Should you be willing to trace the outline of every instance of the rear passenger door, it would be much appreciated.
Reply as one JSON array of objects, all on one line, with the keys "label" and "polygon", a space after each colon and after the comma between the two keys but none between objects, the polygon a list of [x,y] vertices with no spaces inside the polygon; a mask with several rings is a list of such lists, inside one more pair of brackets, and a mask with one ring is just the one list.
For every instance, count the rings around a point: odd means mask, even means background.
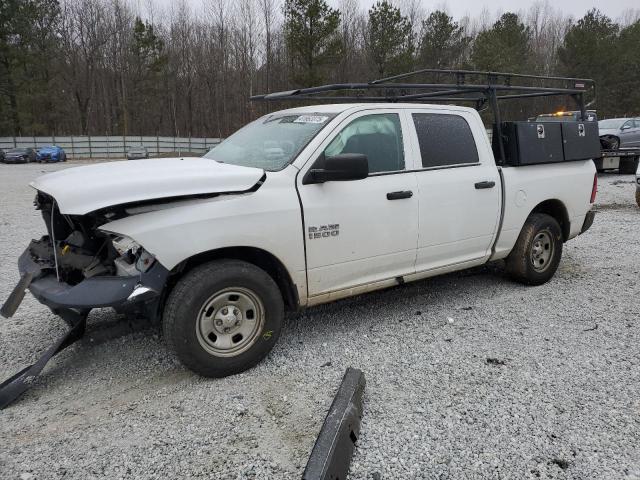
[{"label": "rear passenger door", "polygon": [[[501,199],[501,183],[482,123],[468,111],[416,110],[410,112],[411,135],[418,188],[419,209],[418,220],[418,241],[416,271],[420,272],[453,265],[469,266],[486,261],[499,223]],[[479,150],[477,144],[483,146]]]}]

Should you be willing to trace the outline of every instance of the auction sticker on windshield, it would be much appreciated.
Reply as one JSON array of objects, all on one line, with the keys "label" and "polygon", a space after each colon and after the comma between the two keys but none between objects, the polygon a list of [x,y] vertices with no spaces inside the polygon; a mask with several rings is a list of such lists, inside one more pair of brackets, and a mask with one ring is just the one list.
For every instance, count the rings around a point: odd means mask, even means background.
[{"label": "auction sticker on windshield", "polygon": [[294,120],[294,123],[308,123],[319,124],[323,123],[329,118],[328,116],[310,115],[302,115],[300,116]]}]

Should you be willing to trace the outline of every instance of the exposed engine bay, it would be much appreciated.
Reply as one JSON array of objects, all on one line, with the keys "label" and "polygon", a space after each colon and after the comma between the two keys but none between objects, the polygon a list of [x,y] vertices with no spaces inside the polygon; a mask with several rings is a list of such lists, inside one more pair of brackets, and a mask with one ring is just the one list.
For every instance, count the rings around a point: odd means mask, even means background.
[{"label": "exposed engine bay", "polygon": [[98,276],[133,276],[149,270],[155,259],[132,239],[103,232],[98,229],[103,224],[130,215],[124,207],[115,207],[83,215],[67,215],[61,214],[53,197],[39,191],[34,202],[36,209],[41,210],[48,234],[39,240],[33,240],[29,248],[33,260],[44,268],[54,269],[58,280],[74,286],[86,279]]}]

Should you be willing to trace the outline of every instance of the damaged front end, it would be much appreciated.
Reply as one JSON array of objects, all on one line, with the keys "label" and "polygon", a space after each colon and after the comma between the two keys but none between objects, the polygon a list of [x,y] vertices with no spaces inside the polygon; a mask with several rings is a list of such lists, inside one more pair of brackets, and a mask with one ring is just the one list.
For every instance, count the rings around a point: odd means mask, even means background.
[{"label": "damaged front end", "polygon": [[17,262],[21,278],[11,294],[0,310],[0,314],[6,318],[13,316],[23,299],[27,289],[41,302],[62,318],[71,329],[42,355],[38,361],[0,384],[0,408],[4,408],[26,390],[52,357],[84,335],[87,315],[93,308],[113,307],[117,312],[154,319],[159,315],[161,296],[170,272],[148,252],[132,239],[100,230],[100,226],[130,214],[123,208],[115,207],[83,215],[67,215],[61,214],[54,198],[42,192],[38,192],[34,205],[41,211],[48,233],[38,240],[32,240]]},{"label": "damaged front end", "polygon": [[[48,234],[37,240],[33,240],[18,260],[18,267],[22,278],[30,279],[26,286],[37,299],[55,312],[62,308],[80,309],[84,310],[101,307],[112,307],[119,312],[141,314],[152,317],[157,315],[157,304],[169,272],[148,252],[131,239],[101,231],[99,226],[126,215],[124,210],[114,209],[83,215],[61,215],[54,199],[45,193],[38,192],[35,202],[36,208],[41,210]],[[12,316],[20,304],[10,298],[3,307],[1,313],[6,317]]]}]

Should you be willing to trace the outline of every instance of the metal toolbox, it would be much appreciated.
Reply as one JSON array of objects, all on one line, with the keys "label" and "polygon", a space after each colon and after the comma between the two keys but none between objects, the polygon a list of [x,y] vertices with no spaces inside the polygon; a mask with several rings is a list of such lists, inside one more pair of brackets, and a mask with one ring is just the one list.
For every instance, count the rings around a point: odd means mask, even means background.
[{"label": "metal toolbox", "polygon": [[[561,162],[564,161],[562,131],[561,122],[523,122],[502,122],[502,134],[507,165],[519,166]],[[499,158],[496,130],[494,126],[494,154]]]},{"label": "metal toolbox", "polygon": [[587,121],[583,122],[561,122],[564,153],[564,158],[566,161],[577,160],[584,160],[598,158],[601,156],[601,147],[599,137],[599,131],[597,122],[593,121]]}]

